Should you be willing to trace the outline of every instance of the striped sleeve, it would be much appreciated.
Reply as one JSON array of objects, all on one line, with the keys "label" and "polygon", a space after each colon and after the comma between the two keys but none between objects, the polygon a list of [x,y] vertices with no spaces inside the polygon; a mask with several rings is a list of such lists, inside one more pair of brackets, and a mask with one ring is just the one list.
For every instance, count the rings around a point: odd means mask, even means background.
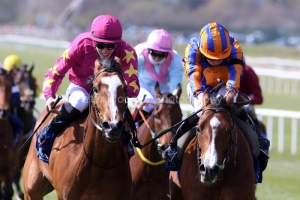
[{"label": "striped sleeve", "polygon": [[240,87],[240,81],[243,75],[244,71],[243,72],[244,63],[244,59],[242,49],[237,40],[234,40],[234,38],[231,38],[232,42],[232,47],[228,69],[228,73],[229,75],[228,80],[226,84],[226,87],[228,91],[233,91],[237,92]]},{"label": "striped sleeve", "polygon": [[196,95],[203,89],[200,80],[202,80],[202,76],[203,76],[202,72],[202,68],[200,64],[201,54],[198,45],[199,37],[194,37],[196,38],[192,38],[190,42],[187,46],[185,50],[185,56],[183,61],[185,70],[185,74],[189,80],[191,89],[192,89],[194,96],[198,96]]}]

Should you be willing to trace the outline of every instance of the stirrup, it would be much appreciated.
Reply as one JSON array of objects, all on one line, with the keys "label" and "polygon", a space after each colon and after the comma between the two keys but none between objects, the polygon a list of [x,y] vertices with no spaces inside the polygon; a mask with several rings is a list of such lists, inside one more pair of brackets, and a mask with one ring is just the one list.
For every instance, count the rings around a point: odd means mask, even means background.
[{"label": "stirrup", "polygon": [[178,162],[179,162],[177,158],[177,152],[176,148],[169,146],[165,151],[166,159],[166,163],[164,169],[166,171],[177,171],[178,169]]},{"label": "stirrup", "polygon": [[133,144],[131,140],[130,139],[126,145],[128,152],[129,158],[130,158],[135,155],[134,145]]},{"label": "stirrup", "polygon": [[53,132],[52,128],[51,130],[51,125],[49,124],[45,126],[38,135],[39,135],[38,140],[38,142],[39,146],[43,145],[44,141],[45,142],[47,134],[50,130]]}]

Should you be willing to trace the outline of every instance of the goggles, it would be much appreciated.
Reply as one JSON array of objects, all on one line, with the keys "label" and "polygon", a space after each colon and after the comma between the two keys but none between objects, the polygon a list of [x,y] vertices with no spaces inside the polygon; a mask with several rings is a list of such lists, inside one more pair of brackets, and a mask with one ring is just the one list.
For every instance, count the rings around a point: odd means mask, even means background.
[{"label": "goggles", "polygon": [[166,52],[162,52],[150,49],[148,49],[148,53],[152,56],[154,57],[158,57],[161,58],[159,59],[164,58],[168,56],[168,53]]},{"label": "goggles", "polygon": [[98,49],[102,49],[107,48],[109,50],[114,50],[115,49],[117,44],[115,43],[105,43],[95,42],[95,44]]}]

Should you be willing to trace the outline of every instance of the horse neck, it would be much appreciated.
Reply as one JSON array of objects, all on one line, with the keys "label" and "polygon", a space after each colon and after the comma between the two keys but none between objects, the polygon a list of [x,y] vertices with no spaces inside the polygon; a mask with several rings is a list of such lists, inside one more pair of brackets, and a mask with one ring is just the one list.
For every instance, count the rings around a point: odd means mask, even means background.
[{"label": "horse neck", "polygon": [[[86,130],[84,132],[84,136],[83,145],[86,153],[96,162],[102,164],[100,163],[105,163],[105,165],[109,165],[111,163],[115,163],[116,161],[115,157],[119,158],[122,151],[121,151],[123,143],[120,138],[116,143],[109,143],[105,137],[105,133],[95,127],[88,115],[87,120]],[[97,119],[96,114],[92,111],[91,115],[94,120],[97,121]]]},{"label": "horse neck", "polygon": [[[157,146],[156,141],[154,141],[149,144],[150,145],[145,146],[142,150],[144,156],[146,156],[149,160],[154,161],[161,160],[161,157],[157,150]],[[146,124],[145,122],[139,127],[138,132],[139,140],[141,144],[146,144],[144,143],[148,142],[153,139],[149,128]],[[147,122],[150,127],[154,131],[157,133],[159,131],[155,130],[154,118],[151,114],[147,119]]]},{"label": "horse neck", "polygon": [[[13,133],[12,124],[11,126],[10,122],[8,118],[6,119],[0,119],[0,139],[1,143],[0,144],[0,148],[4,147],[4,149],[10,149],[6,147],[8,146],[6,145],[13,145]],[[3,151],[0,152],[3,153]]]},{"label": "horse neck", "polygon": [[23,107],[19,106],[18,105],[16,114],[19,118],[24,124],[24,134],[25,134],[29,131],[31,130],[33,125],[32,126],[33,121],[32,123],[33,117],[32,119],[33,113],[34,112],[27,112]]}]

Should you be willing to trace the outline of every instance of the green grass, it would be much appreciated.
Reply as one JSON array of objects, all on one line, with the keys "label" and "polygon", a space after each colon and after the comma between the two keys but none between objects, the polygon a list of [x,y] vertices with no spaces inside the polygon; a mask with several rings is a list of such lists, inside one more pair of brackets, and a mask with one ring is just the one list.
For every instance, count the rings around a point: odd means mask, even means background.
[{"label": "green grass", "polygon": [[[263,183],[258,185],[257,194],[258,200],[282,200],[280,199],[292,200],[299,199],[300,195],[299,185],[300,179],[299,171],[300,159],[300,154],[299,149],[297,155],[294,156],[290,154],[291,134],[290,126],[285,126],[285,151],[282,155],[277,152],[277,128],[276,126],[278,122],[275,119],[274,123],[273,144],[273,149],[270,153],[270,161],[264,175]],[[46,53],[47,49],[40,51],[36,51],[29,49],[6,49],[0,48],[0,61],[4,60],[5,56],[13,53],[18,55],[22,58],[23,62],[30,64],[34,62],[35,64],[35,68],[34,72],[38,80],[38,84],[42,87],[43,77],[48,68],[52,67],[58,57],[63,51],[63,50],[57,52],[56,54]],[[250,56],[268,56],[293,59],[299,59],[299,51],[292,48],[280,48],[272,46],[243,46],[244,52]],[[298,111],[300,110],[299,97],[295,96],[280,96],[282,95],[264,93],[264,103],[258,108],[269,108]],[[67,77],[66,77],[57,93],[64,94],[68,85]],[[44,198],[46,200],[57,200],[55,193],[54,191]],[[187,81],[184,78],[182,98],[186,98],[186,89],[185,89]],[[183,56],[184,46],[182,46],[177,48],[178,52]],[[45,102],[39,102],[41,107]],[[288,120],[286,124],[291,124]],[[300,142],[298,138],[298,147]]]}]

